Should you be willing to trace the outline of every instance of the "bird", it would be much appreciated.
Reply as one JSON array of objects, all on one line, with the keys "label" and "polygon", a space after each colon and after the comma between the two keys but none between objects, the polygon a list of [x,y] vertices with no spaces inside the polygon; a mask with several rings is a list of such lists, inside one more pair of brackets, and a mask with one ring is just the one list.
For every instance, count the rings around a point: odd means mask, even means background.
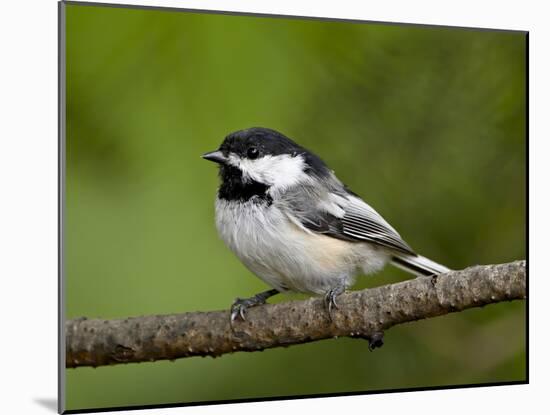
[{"label": "bird", "polygon": [[416,253],[384,218],[360,197],[339,180],[335,174],[321,158],[278,131],[262,127],[254,127],[236,131],[227,135],[218,149],[201,155],[204,159],[218,164],[220,183],[215,201],[215,224],[220,238],[248,269],[272,288],[247,298],[237,298],[231,306],[230,315],[231,323],[239,318],[245,321],[247,308],[265,304],[267,299],[279,293],[296,292],[322,296],[329,315],[338,308],[337,297],[353,286],[358,276],[376,273],[389,263],[415,276],[435,276],[448,272],[449,268]]}]

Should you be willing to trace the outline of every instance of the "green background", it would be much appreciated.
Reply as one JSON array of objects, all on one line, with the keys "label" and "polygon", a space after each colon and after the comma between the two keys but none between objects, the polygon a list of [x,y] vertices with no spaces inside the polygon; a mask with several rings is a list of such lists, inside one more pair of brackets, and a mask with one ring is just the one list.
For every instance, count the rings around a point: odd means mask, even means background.
[{"label": "green background", "polygon": [[[453,268],[525,258],[525,143],[525,70],[526,38],[525,33],[209,14],[70,5],[66,7],[67,60],[66,213],[66,318],[83,316],[107,318],[227,308],[235,297],[251,295],[268,288],[243,267],[218,238],[214,226],[214,199],[218,183],[216,167],[200,158],[201,153],[215,149],[229,132],[256,125],[278,129],[325,159],[341,179],[379,211],[417,251]],[[337,339],[255,353],[238,353],[215,359],[195,357],[182,360],[67,370],[67,409],[250,398],[525,380],[525,303],[515,301],[400,326],[387,331],[384,347],[370,354],[365,340]],[[383,273],[360,280],[356,288],[380,285],[409,278],[406,274],[389,266]],[[284,301],[299,296],[281,296],[272,301]]]}]

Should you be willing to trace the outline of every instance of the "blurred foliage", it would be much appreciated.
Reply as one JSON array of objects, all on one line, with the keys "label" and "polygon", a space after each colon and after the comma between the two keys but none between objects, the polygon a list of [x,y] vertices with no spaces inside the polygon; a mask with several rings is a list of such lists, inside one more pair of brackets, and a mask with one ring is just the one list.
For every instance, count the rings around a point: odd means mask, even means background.
[{"label": "blurred foliage", "polygon": [[[228,308],[233,299],[266,289],[265,285],[246,270],[217,237],[213,222],[217,170],[199,156],[217,147],[228,132],[256,125],[278,129],[323,157],[343,181],[375,207],[417,251],[456,269],[479,263],[501,263],[525,257],[526,173],[525,34],[516,32],[225,15],[74,5],[67,5],[66,315],[106,318]],[[253,353],[88,369],[67,370],[67,404],[69,409],[264,397],[523,380],[525,376],[525,304],[516,301],[396,327],[386,334],[386,346],[369,354],[366,341],[340,339]],[[356,288],[381,285],[410,277],[390,266],[381,274],[360,280]]]}]

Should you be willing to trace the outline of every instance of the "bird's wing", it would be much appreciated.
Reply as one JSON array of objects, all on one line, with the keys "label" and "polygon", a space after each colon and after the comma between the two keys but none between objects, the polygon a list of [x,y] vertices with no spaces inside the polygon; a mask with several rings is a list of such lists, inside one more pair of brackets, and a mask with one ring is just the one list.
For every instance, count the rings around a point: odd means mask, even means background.
[{"label": "bird's wing", "polygon": [[410,246],[404,241],[396,230],[378,213],[358,196],[346,191],[336,192],[325,189],[303,187],[300,189],[286,194],[284,200],[290,219],[309,231],[354,242],[369,242],[411,255],[417,255]]},{"label": "bird's wing", "polygon": [[356,196],[351,195],[347,198],[349,203],[345,208],[345,214],[342,219],[344,234],[359,240],[365,240],[409,254],[415,254],[411,247],[404,241],[396,230],[377,212],[365,202]]}]

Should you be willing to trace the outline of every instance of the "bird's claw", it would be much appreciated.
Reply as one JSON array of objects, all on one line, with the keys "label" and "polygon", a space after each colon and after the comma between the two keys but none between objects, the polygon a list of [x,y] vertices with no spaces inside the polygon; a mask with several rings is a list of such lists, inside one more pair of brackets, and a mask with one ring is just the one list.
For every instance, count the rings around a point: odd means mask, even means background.
[{"label": "bird's claw", "polygon": [[245,309],[238,303],[236,302],[240,299],[237,299],[233,304],[231,307],[231,320],[232,322],[236,320],[238,316],[239,317],[244,321],[245,319],[246,321],[245,314]]},{"label": "bird's claw", "polygon": [[231,307],[231,322],[235,321],[239,316],[241,320],[245,321],[246,319],[245,315],[247,307],[245,304],[245,299],[237,298],[234,302]]},{"label": "bird's claw", "polygon": [[265,299],[259,296],[255,296],[250,298],[236,298],[234,302],[231,307],[231,322],[234,322],[239,317],[242,321],[246,321],[246,312],[248,308],[263,304],[265,304]]},{"label": "bird's claw", "polygon": [[266,291],[259,293],[252,297],[248,298],[236,298],[231,307],[230,312],[230,321],[231,325],[239,316],[242,321],[246,320],[245,314],[248,308],[260,305],[265,304],[267,299],[279,293],[278,289],[271,289]]},{"label": "bird's claw", "polygon": [[329,290],[325,295],[324,300],[325,307],[327,310],[330,318],[332,319],[332,308],[339,309],[339,307],[336,301],[336,297],[344,292],[345,290],[343,287],[339,286]]},{"label": "bird's claw", "polygon": [[325,300],[325,306],[330,314],[332,310],[333,307],[337,309],[339,308],[337,303],[336,300],[336,296],[333,290],[329,290],[325,295],[324,302]]}]

